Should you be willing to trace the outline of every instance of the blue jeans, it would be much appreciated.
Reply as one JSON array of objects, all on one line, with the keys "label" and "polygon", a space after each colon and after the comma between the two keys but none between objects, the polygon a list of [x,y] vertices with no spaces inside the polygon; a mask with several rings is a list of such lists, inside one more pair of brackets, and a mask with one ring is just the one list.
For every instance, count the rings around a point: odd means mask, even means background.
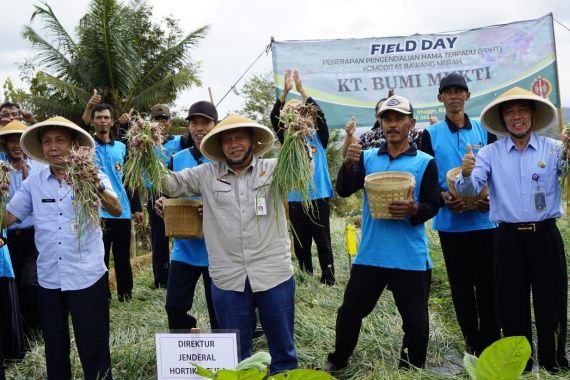
[{"label": "blue jeans", "polygon": [[239,329],[240,341],[240,360],[246,359],[252,355],[252,335],[255,325],[255,306],[259,311],[260,321],[267,339],[271,358],[270,370],[271,374],[297,368],[298,366],[297,357],[293,339],[294,331],[294,302],[295,288],[294,277],[291,278],[269,290],[253,293],[248,279],[246,280],[244,292],[221,290],[212,283],[212,295],[216,317],[217,317],[220,329]]}]

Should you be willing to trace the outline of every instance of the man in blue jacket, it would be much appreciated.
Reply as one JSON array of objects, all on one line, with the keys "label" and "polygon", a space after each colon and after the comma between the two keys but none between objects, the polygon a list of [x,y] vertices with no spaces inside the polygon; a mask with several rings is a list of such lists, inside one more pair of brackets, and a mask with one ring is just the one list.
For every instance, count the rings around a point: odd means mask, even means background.
[{"label": "man in blue jacket", "polygon": [[[362,222],[362,236],[360,245],[344,295],[343,303],[337,312],[335,351],[329,354],[324,369],[331,372],[344,368],[356,346],[363,318],[372,312],[380,296],[386,287],[390,288],[402,319],[404,335],[399,366],[405,368],[412,366],[420,368],[424,366],[426,358],[429,332],[428,303],[432,266],[424,223],[436,214],[439,207],[436,163],[432,157],[416,149],[408,140],[409,131],[415,126],[412,104],[406,99],[396,95],[387,99],[379,111],[387,142],[380,147],[363,151],[359,143],[351,144],[337,178],[337,193],[346,198],[363,187],[365,176],[373,173],[389,171],[402,171],[410,173],[415,177],[415,187],[409,199],[392,202],[389,206],[390,215],[400,220],[372,219],[367,194],[364,199]],[[377,236],[382,236],[382,243],[378,243]]]},{"label": "man in blue jacket", "polygon": [[132,193],[125,188],[122,181],[123,175],[123,167],[127,158],[127,147],[121,142],[114,139],[111,134],[111,129],[114,124],[113,109],[110,104],[100,103],[93,107],[91,114],[91,123],[95,131],[95,141],[96,161],[101,171],[108,176],[112,184],[114,192],[118,195],[122,209],[122,214],[115,218],[103,209],[100,211],[103,222],[103,238],[105,250],[105,265],[109,267],[109,257],[112,249],[113,254],[118,298],[121,302],[132,298],[133,280],[130,262],[131,230],[131,216],[139,226],[143,221],[142,210],[138,193]]},{"label": "man in blue jacket", "polygon": [[449,170],[461,165],[461,158],[466,152],[467,143],[477,150],[496,140],[495,136],[487,132],[477,120],[469,118],[464,111],[465,102],[469,100],[470,94],[465,77],[456,73],[451,73],[440,80],[438,100],[443,103],[446,110],[445,120],[426,128],[422,137],[421,150],[435,157],[439,173],[440,196],[442,201],[442,206],[433,221],[433,228],[438,231],[448,276],[453,302],[458,322],[465,340],[467,352],[479,356],[486,347],[500,338],[500,330],[497,318],[495,294],[493,241],[497,225],[489,220],[489,203],[487,199],[477,201],[477,210],[465,211],[465,200],[454,198],[447,185],[446,176]]},{"label": "man in blue jacket", "polygon": [[[311,249],[312,239],[316,243],[319,262],[321,269],[321,282],[327,285],[335,285],[333,254],[330,235],[330,210],[329,199],[333,194],[333,190],[328,169],[326,154],[329,136],[329,131],[322,111],[313,99],[306,94],[297,70],[292,74],[296,89],[303,98],[304,104],[316,106],[317,110],[315,124],[316,132],[306,141],[312,151],[314,162],[314,173],[313,177],[315,188],[310,190],[310,195],[313,206],[313,212],[306,212],[302,206],[300,194],[296,192],[288,193],[289,209],[289,216],[294,232],[294,251],[299,263],[300,269],[312,275],[313,269]],[[284,105],[287,94],[292,89],[291,70],[287,70],[285,74],[285,82],[283,91],[277,100],[271,113],[271,121],[280,143],[284,142],[284,126],[279,120],[280,112]]]},{"label": "man in blue jacket", "polygon": [[[195,290],[198,280],[202,276],[211,329],[217,329],[218,325],[212,301],[211,280],[208,269],[208,255],[204,239],[178,239],[174,238],[167,287],[166,303],[165,307],[168,318],[169,330],[189,330],[197,326],[197,319],[189,313],[193,304]],[[200,101],[191,105],[187,119],[189,132],[194,145],[173,155],[171,161],[170,169],[175,172],[194,167],[210,162],[200,151],[200,145],[204,136],[213,129],[218,120],[217,110],[211,102]],[[162,208],[157,208],[157,212],[162,216]],[[161,205],[162,197],[158,201]]]}]

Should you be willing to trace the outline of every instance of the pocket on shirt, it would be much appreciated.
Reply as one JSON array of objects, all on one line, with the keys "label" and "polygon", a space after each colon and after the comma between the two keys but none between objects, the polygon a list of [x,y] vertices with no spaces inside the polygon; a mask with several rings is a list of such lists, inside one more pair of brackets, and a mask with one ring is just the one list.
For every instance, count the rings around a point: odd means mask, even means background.
[{"label": "pocket on shirt", "polygon": [[212,186],[212,191],[216,202],[215,206],[219,207],[223,207],[232,206],[235,202],[235,197],[233,193],[231,185],[220,181],[216,181]]}]

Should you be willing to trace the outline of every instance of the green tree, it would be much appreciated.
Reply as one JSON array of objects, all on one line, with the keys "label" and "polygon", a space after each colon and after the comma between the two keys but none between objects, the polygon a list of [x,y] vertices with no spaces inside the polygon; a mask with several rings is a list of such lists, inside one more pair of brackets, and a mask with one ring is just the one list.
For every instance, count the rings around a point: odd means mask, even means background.
[{"label": "green tree", "polygon": [[242,108],[236,112],[251,119],[252,119],[263,125],[271,127],[270,114],[276,100],[273,82],[272,72],[261,74],[257,74],[248,79],[238,92],[238,90],[233,90],[236,94],[241,96],[244,100]]},{"label": "green tree", "polygon": [[28,98],[37,114],[51,115],[56,114],[75,119],[80,117],[87,102],[95,89],[102,95],[104,101],[115,105],[119,112],[127,112],[131,107],[144,112],[157,103],[173,104],[179,91],[200,84],[197,74],[197,66],[191,59],[190,52],[206,34],[208,25],[183,36],[176,19],[168,18],[163,20],[164,26],[151,22],[152,9],[141,0],[134,0],[125,6],[116,0],[92,0],[86,13],[80,20],[75,30],[78,37],[75,41],[69,32],[65,30],[50,6],[46,2],[36,6],[31,20],[41,19],[42,24],[41,33],[26,25],[22,34],[38,52],[35,62],[39,70],[31,77]]}]

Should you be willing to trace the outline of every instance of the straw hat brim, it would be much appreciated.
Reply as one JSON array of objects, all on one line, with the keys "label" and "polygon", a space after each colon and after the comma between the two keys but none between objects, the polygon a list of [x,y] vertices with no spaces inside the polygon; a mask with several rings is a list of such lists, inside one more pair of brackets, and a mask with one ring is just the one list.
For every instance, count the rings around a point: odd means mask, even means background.
[{"label": "straw hat brim", "polygon": [[500,105],[506,102],[514,100],[528,100],[534,103],[533,117],[531,130],[535,132],[543,131],[549,128],[556,123],[557,117],[557,111],[553,104],[548,100],[521,89],[520,94],[515,91],[509,91],[509,95],[504,96],[500,96],[485,107],[481,113],[481,121],[483,125],[489,132],[499,136],[505,136],[510,135],[505,128],[502,120],[502,116],[499,112]]},{"label": "straw hat brim", "polygon": [[210,160],[214,161],[226,161],[219,141],[219,134],[226,131],[242,128],[252,128],[254,132],[253,141],[253,154],[256,156],[261,156],[272,149],[274,141],[274,134],[268,127],[254,122],[241,122],[222,125],[219,124],[204,137],[200,145],[200,150],[202,154]]},{"label": "straw hat brim", "polygon": [[4,126],[0,128],[0,153],[6,153],[6,151],[3,137],[10,135],[20,135],[24,133],[28,128],[25,124],[18,120],[13,120]]},{"label": "straw hat brim", "polygon": [[28,127],[21,137],[20,144],[26,155],[35,160],[49,165],[49,161],[45,160],[41,145],[38,136],[42,127],[53,126],[57,126],[67,128],[77,133],[75,134],[79,141],[79,146],[86,146],[94,148],[95,144],[93,139],[89,133],[72,122],[62,117],[55,117]]}]

